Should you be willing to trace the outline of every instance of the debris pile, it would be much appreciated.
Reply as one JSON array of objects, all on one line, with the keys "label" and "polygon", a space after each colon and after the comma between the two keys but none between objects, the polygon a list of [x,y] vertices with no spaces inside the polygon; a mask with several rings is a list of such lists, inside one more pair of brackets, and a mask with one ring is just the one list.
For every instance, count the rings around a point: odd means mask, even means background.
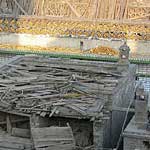
[{"label": "debris pile", "polygon": [[[8,63],[8,71],[1,71],[0,76],[0,82],[1,108],[6,109],[15,110],[27,113],[35,112],[42,116],[49,115],[50,117],[54,114],[58,115],[64,115],[64,111],[60,112],[63,107],[71,108],[76,111],[79,117],[84,116],[96,116],[100,113],[97,112],[102,105],[102,101],[99,101],[99,98],[103,100],[103,97],[100,97],[100,93],[111,93],[116,86],[119,81],[115,79],[121,77],[121,73],[118,73],[115,66],[110,66],[104,67],[97,62],[97,68],[93,67],[94,61],[92,65],[88,62],[81,62],[77,60],[71,60],[51,59],[45,59],[28,57],[14,65]],[[72,114],[68,113],[67,116]]]},{"label": "debris pile", "polygon": [[[104,146],[103,145],[102,141],[107,141],[102,131],[109,133],[111,131],[107,127],[107,121],[111,121],[112,116],[111,112],[112,106],[129,100],[128,98],[122,99],[125,91],[133,93],[132,91],[134,85],[134,81],[130,80],[134,78],[134,69],[124,72],[119,71],[118,67],[119,63],[105,63],[101,62],[70,59],[54,58],[49,58],[37,56],[16,56],[1,66],[0,77],[0,136],[1,138],[0,149],[7,150],[13,148],[17,150],[33,150],[33,146],[36,150],[43,149],[48,150],[53,147],[55,149],[71,150],[73,146],[76,150],[90,150]],[[5,139],[9,139],[9,143],[8,145],[3,137],[8,137]]]}]

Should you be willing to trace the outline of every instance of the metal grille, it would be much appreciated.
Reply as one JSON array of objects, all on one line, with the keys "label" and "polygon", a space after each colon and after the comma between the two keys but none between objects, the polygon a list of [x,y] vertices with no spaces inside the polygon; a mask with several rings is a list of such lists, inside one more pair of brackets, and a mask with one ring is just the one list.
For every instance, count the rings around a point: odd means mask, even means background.
[{"label": "metal grille", "polygon": [[138,79],[137,84],[138,82],[142,82],[144,86],[146,92],[147,90],[149,93],[150,89],[150,78],[148,77],[139,77],[139,81]]}]

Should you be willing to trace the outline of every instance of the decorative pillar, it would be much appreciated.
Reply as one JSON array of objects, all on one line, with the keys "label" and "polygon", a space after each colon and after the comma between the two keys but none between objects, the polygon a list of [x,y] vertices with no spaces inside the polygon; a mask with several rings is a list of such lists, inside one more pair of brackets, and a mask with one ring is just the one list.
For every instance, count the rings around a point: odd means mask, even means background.
[{"label": "decorative pillar", "polygon": [[121,70],[119,71],[127,69],[130,63],[129,61],[129,57],[130,49],[126,42],[124,42],[124,43],[121,47],[120,45],[119,52],[120,50],[119,57],[118,66],[119,68],[117,69]]},{"label": "decorative pillar", "polygon": [[137,88],[136,90],[136,94],[135,107],[135,122],[138,127],[138,128],[142,128],[144,127],[145,129],[147,122],[148,124],[148,107],[147,109],[148,105],[148,95],[144,90],[144,86],[140,83]]}]

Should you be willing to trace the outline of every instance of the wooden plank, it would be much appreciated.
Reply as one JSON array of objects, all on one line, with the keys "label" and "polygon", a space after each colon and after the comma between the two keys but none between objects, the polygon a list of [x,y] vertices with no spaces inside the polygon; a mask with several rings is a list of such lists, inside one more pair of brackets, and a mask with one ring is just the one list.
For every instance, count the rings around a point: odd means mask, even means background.
[{"label": "wooden plank", "polygon": [[4,112],[5,113],[17,115],[21,116],[30,117],[30,115],[28,114],[23,113],[9,110],[0,109],[0,112]]},{"label": "wooden plank", "polygon": [[[47,137],[47,139],[50,135],[50,137],[52,136],[53,138],[59,136],[59,138],[63,138],[63,137],[67,138],[68,136],[68,140],[70,138],[72,138],[70,131],[68,127],[45,127],[43,128],[35,128],[31,129],[32,131],[34,139],[45,138]],[[39,136],[35,136],[34,138],[34,135],[38,135]]]},{"label": "wooden plank", "polygon": [[130,112],[134,113],[135,111],[135,109],[131,108],[130,109],[126,108],[118,107],[114,107],[113,106],[112,111],[116,111],[127,112],[127,111]]},{"label": "wooden plank", "polygon": [[18,137],[11,136],[8,134],[3,134],[5,135],[0,135],[0,142],[6,142],[15,143],[28,146],[31,147],[33,144],[31,139]]},{"label": "wooden plank", "polygon": [[0,65],[0,71],[1,71],[7,68],[8,66],[6,65],[11,64],[12,64],[16,63],[22,59],[22,56],[16,56],[11,59],[1,64]]},{"label": "wooden plank", "polygon": [[74,146],[73,148],[71,144],[57,145],[57,149],[55,145],[57,144],[55,142],[55,144],[50,146],[48,147],[40,148],[36,148],[36,150],[74,150]]},{"label": "wooden plank", "polygon": [[7,149],[16,150],[14,149],[21,150],[29,150],[33,148],[33,145],[30,139],[24,138],[14,137],[7,134],[3,134],[5,135],[1,135],[0,138],[0,149],[3,148],[4,150]]},{"label": "wooden plank", "polygon": [[121,6],[120,17],[119,18],[120,20],[123,19],[124,14],[126,10],[127,0],[122,0],[121,2]]},{"label": "wooden plank", "polygon": [[46,147],[53,146],[55,150],[56,149],[57,149],[61,147],[63,148],[63,147],[67,149],[69,148],[72,149],[75,145],[72,133],[70,132],[70,128],[68,127],[48,127],[44,128],[31,128],[31,132],[33,137],[34,144],[36,148]]},{"label": "wooden plank", "polygon": [[30,138],[30,130],[28,129],[14,128],[12,128],[12,130],[11,135],[14,136],[26,138]]},{"label": "wooden plank", "polygon": [[11,141],[6,141],[8,142],[4,141],[0,141],[0,147],[3,147],[5,150],[5,148],[8,149],[6,148],[13,150],[11,149],[24,150],[24,145],[22,144],[15,143],[11,143]]},{"label": "wooden plank", "polygon": [[[14,120],[11,120],[11,123],[16,123],[19,122],[17,123],[21,122],[25,122],[30,120],[28,119],[18,119]],[[0,121],[0,125],[3,125],[8,123],[5,121]]]}]

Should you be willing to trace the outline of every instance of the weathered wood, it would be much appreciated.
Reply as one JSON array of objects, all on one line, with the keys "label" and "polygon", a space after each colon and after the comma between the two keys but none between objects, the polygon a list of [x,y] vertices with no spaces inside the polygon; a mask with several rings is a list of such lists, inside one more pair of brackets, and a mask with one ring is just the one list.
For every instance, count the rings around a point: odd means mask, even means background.
[{"label": "weathered wood", "polygon": [[[17,119],[15,120],[11,120],[11,124],[12,123],[25,122],[30,120],[28,119]],[[0,121],[0,125],[3,125],[8,123],[5,121]]]},{"label": "weathered wood", "polygon": [[28,129],[14,128],[12,128],[11,136],[12,135],[13,136],[26,138],[30,138],[30,130]]},{"label": "weathered wood", "polygon": [[25,15],[28,15],[26,11],[22,8],[16,0],[13,0],[15,3],[19,8]]},{"label": "weathered wood", "polygon": [[5,113],[17,115],[21,116],[30,117],[30,115],[29,114],[21,113],[23,112],[18,112],[10,110],[8,110],[0,109],[0,112],[4,112]]},{"label": "weathered wood", "polygon": [[70,127],[49,127],[45,128],[32,128],[31,131],[33,138],[35,147],[38,149],[38,148],[47,147],[51,147],[52,145],[53,149],[57,149],[61,147],[65,150],[66,149],[70,149],[70,150],[74,148],[75,146],[74,140],[73,137]]},{"label": "weathered wood", "polygon": [[96,106],[101,105],[101,101],[106,101],[103,95],[111,95],[116,87],[118,87],[120,77],[123,78],[122,73],[116,70],[117,65],[112,63],[108,64],[109,63],[105,64],[101,62],[85,61],[67,59],[51,58],[47,58],[35,56],[28,57],[24,57],[11,63],[7,63],[8,70],[3,70],[0,74],[0,92],[3,96],[3,101],[0,103],[3,104],[3,108],[9,109],[9,111],[18,112],[18,111],[26,114],[37,113],[41,116],[49,115],[50,117],[58,115],[63,116],[68,116],[76,118],[78,117],[83,118],[87,117],[98,116],[99,107]]},{"label": "weathered wood", "polygon": [[27,138],[23,138],[11,136],[8,134],[4,134],[6,135],[0,135],[0,149],[7,150],[11,149],[12,150],[12,149],[17,150],[28,150],[33,148],[33,145],[31,140]]},{"label": "weathered wood", "polygon": [[7,127],[7,131],[10,135],[11,134],[12,128],[12,126],[9,114],[7,114],[6,119],[7,125],[6,123]]}]

